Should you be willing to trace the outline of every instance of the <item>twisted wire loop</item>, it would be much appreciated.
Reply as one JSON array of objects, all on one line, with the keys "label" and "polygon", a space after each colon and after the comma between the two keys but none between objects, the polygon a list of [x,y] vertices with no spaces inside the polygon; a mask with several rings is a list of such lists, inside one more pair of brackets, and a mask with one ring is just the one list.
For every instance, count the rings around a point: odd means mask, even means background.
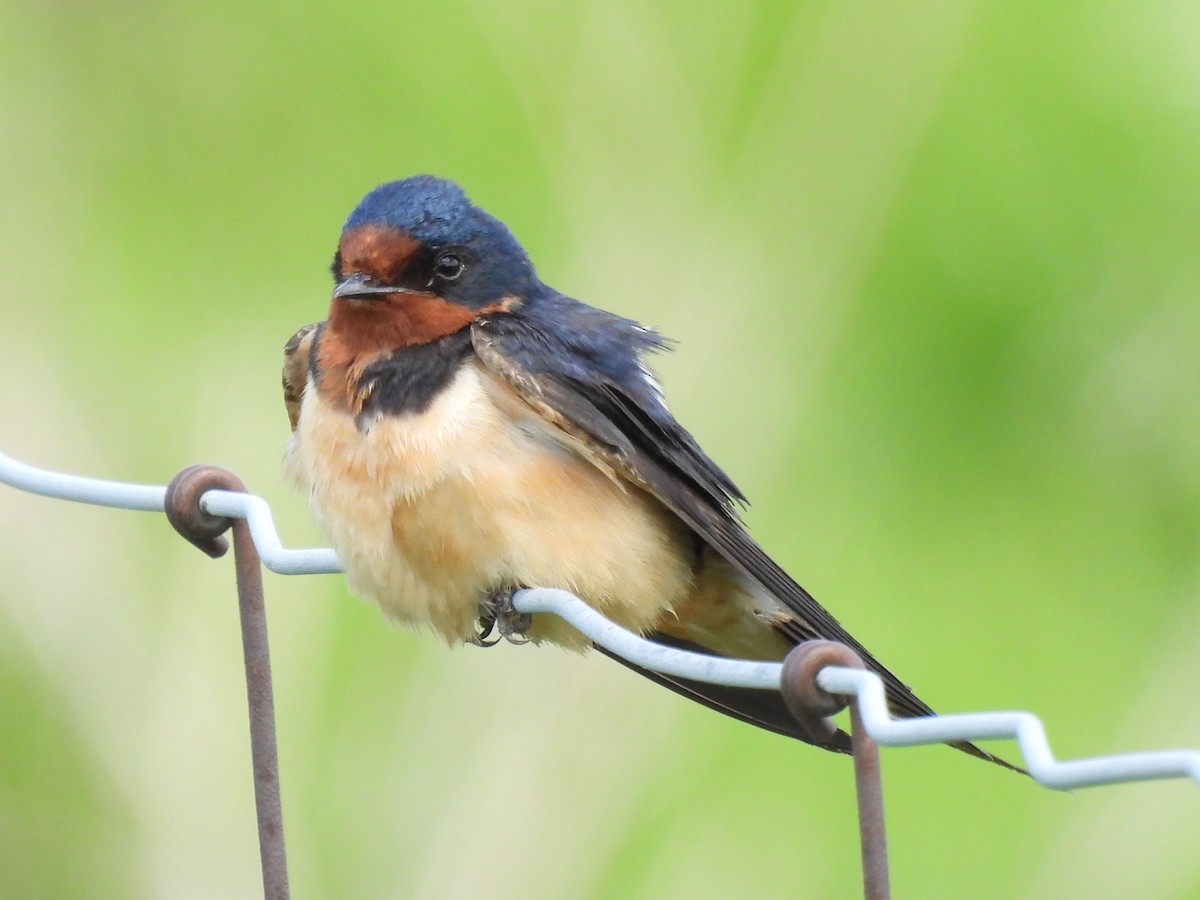
[{"label": "twisted wire loop", "polygon": [[219,558],[227,552],[230,542],[222,535],[234,525],[234,518],[215,515],[202,508],[200,501],[206,492],[216,489],[244,492],[246,487],[233,473],[215,466],[194,465],[180,471],[167,486],[165,493],[165,513],[172,526],[186,539],[212,558]]},{"label": "twisted wire loop", "polygon": [[[893,720],[888,713],[882,681],[870,671],[830,664],[817,672],[816,683],[829,694],[856,697],[866,732],[881,745],[895,746],[995,739],[1016,739],[1031,776],[1047,787],[1065,790],[1112,783],[1186,777],[1200,784],[1200,750],[1159,750],[1058,762],[1052,754],[1040,719],[1028,712],[982,712]],[[516,592],[512,602],[519,613],[548,612],[559,616],[592,640],[633,663],[665,674],[726,685],[781,690],[782,664],[723,659],[669,648],[648,641],[610,622],[577,597],[560,589],[536,588]],[[317,574],[343,571],[331,549],[291,549],[282,547],[268,503],[259,496],[216,486],[199,493],[198,507],[211,516],[244,521],[264,566],[278,574]],[[97,505],[151,511],[164,511],[165,487],[98,480],[53,472],[18,462],[0,451],[0,482],[35,494]]]}]

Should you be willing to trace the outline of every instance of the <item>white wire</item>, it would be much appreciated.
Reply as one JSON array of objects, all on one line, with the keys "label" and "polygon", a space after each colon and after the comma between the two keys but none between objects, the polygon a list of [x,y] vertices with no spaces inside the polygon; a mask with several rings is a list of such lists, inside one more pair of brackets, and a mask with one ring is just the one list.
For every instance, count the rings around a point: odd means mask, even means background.
[{"label": "white wire", "polygon": [[637,665],[666,675],[728,686],[779,690],[782,664],[722,658],[670,648],[642,638],[607,619],[575,595],[561,589],[539,588],[516,592],[513,599],[514,606],[519,613],[551,613],[560,617],[596,643]]},{"label": "white wire", "polygon": [[165,487],[116,482],[58,473],[21,463],[0,452],[0,481],[27,492],[60,499],[95,505],[146,511],[164,511]]},{"label": "white wire", "polygon": [[[1018,743],[1030,774],[1047,788],[1068,789],[1121,782],[1186,777],[1200,783],[1200,751],[1151,751],[1059,762],[1053,756],[1041,721],[1030,712],[990,712],[893,719],[889,714],[882,679],[866,670],[829,666],[818,672],[818,685],[831,694],[856,697],[866,730],[880,745],[901,746],[1012,738]],[[641,667],[675,677],[739,687],[780,689],[782,665],[771,663],[723,659],[664,647],[638,636],[609,621],[576,596],[558,589],[530,589],[514,594],[514,607],[521,613],[548,612],[559,616],[598,644]]]},{"label": "white wire", "polygon": [[1147,751],[1059,762],[1054,758],[1041,721],[1032,713],[1019,711],[965,713],[894,720],[888,713],[883,683],[874,673],[858,669],[827,667],[818,672],[817,683],[829,693],[856,697],[865,727],[873,739],[881,745],[902,746],[948,742],[1011,738],[1017,740],[1030,775],[1047,787],[1064,790],[1124,782],[1188,777],[1200,785],[1200,751],[1190,750]]},{"label": "white wire", "polygon": [[344,571],[333,550],[327,548],[293,549],[284,548],[277,533],[269,505],[263,498],[253,494],[218,490],[204,492],[199,502],[203,511],[215,515],[245,519],[248,523],[255,546],[264,565],[276,574],[332,574]]},{"label": "white wire", "polygon": [[[0,482],[30,493],[87,504],[144,511],[163,512],[166,486],[131,484],[59,473],[21,463],[0,451]],[[211,514],[246,519],[263,564],[276,574],[313,574],[336,573],[343,571],[333,551],[327,548],[289,549],[283,547],[276,530],[270,508],[263,498],[247,493],[213,490],[205,493],[200,500],[201,509]]]},{"label": "white wire", "polygon": [[[873,673],[858,669],[824,667],[817,675],[818,684],[829,693],[857,698],[864,725],[876,743],[895,746],[1008,738],[1017,740],[1031,776],[1049,788],[1066,789],[1123,782],[1184,777],[1200,783],[1200,750],[1150,751],[1059,762],[1054,759],[1040,719],[1028,712],[984,712],[892,720],[888,712],[883,682]],[[602,647],[641,667],[670,676],[737,687],[780,690],[781,664],[725,659],[665,647],[638,636],[603,617],[575,595],[559,589],[537,588],[516,592],[513,605],[518,612],[556,614]],[[160,512],[164,509],[165,486],[120,483],[58,473],[23,464],[0,452],[0,482],[30,493],[94,505]],[[208,514],[245,519],[264,566],[279,574],[337,573],[342,570],[332,549],[290,549],[282,547],[268,503],[256,495],[212,489],[201,496],[200,505]]]}]

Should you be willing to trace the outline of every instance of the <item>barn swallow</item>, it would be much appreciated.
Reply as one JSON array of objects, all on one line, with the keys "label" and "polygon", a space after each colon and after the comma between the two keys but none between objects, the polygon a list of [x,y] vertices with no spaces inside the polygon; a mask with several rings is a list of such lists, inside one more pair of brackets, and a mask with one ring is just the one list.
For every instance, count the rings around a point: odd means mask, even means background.
[{"label": "barn swallow", "polygon": [[[345,222],[332,266],[335,285],[327,320],[300,330],[286,345],[283,381],[292,430],[285,465],[338,554],[353,592],[375,599],[390,618],[430,628],[450,643],[482,643],[496,628],[507,637],[583,649],[588,641],[554,615],[517,616],[511,606],[512,591],[527,586],[563,587],[615,622],[661,644],[732,658],[780,661],[797,642],[824,637],[848,644],[883,678],[892,712],[901,716],[926,716],[932,712],[753,541],[739,520],[743,494],[671,414],[644,356],[667,346],[658,332],[565,296],[540,281],[527,254],[505,225],[472,203],[456,184],[426,175],[383,184],[366,195]],[[716,686],[634,669],[701,703],[758,726],[814,743],[773,692]],[[840,730],[821,747],[847,753],[850,739]],[[965,752],[1008,765],[970,744],[958,744]]]}]

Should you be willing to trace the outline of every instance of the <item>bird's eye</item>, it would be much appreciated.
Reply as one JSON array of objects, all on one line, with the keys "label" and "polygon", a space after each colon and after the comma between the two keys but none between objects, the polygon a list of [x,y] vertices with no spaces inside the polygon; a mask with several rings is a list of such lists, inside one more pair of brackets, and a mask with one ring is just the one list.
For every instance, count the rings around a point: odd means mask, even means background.
[{"label": "bird's eye", "polygon": [[445,253],[438,257],[434,269],[435,275],[444,280],[454,280],[461,276],[465,268],[465,263],[461,256],[456,253]]}]

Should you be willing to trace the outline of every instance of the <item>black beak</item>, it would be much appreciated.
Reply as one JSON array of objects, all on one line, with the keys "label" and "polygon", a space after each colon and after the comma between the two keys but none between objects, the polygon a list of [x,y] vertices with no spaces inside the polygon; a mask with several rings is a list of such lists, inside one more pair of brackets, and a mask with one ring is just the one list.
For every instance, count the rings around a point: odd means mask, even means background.
[{"label": "black beak", "polygon": [[384,296],[397,293],[406,293],[405,289],[379,284],[367,275],[357,273],[338,283],[333,292],[333,298],[372,300],[380,299]]}]

